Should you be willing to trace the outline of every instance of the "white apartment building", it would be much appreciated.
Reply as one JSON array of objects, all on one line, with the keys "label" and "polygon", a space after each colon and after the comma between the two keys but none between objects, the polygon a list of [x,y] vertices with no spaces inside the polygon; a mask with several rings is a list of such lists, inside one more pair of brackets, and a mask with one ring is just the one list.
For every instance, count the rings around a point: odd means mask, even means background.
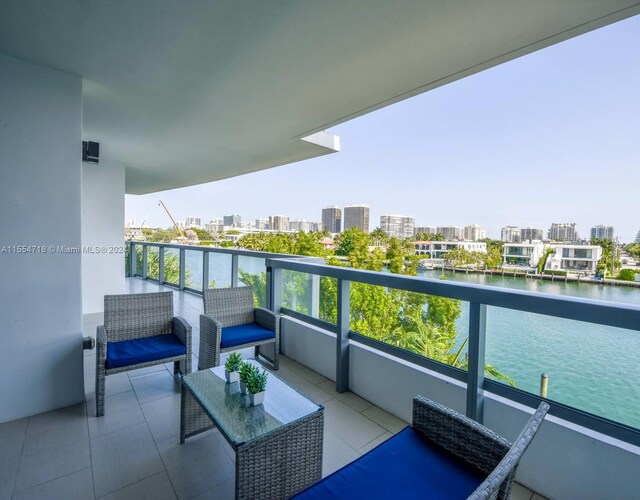
[{"label": "white apartment building", "polygon": [[289,223],[289,230],[296,232],[300,231],[307,232],[317,232],[322,230],[322,223],[310,221],[303,220],[291,220]]},{"label": "white apartment building", "polygon": [[548,231],[548,238],[553,241],[564,241],[573,242],[579,240],[579,235],[576,228],[576,223],[553,223]]},{"label": "white apartment building", "polygon": [[274,215],[269,217],[269,226],[272,231],[283,232],[289,231],[289,217],[284,215]]},{"label": "white apartment building", "polygon": [[201,219],[200,217],[187,216],[185,220],[185,224],[186,228],[196,227],[197,228],[202,228]]},{"label": "white apartment building", "polygon": [[597,264],[602,256],[602,250],[601,246],[585,245],[560,244],[552,246],[554,250],[547,259],[545,270],[550,270],[573,271],[587,273],[595,273],[597,269]]},{"label": "white apartment building", "polygon": [[474,225],[469,225],[464,227],[463,234],[463,238],[468,241],[478,241],[486,238],[486,229],[476,224],[472,224]]},{"label": "white apartment building", "polygon": [[437,233],[442,235],[446,241],[461,240],[463,236],[463,228],[459,226],[438,226],[437,229]]},{"label": "white apartment building", "polygon": [[391,215],[387,214],[380,217],[380,228],[390,236],[398,238],[409,238],[414,235],[415,221],[415,217],[400,215]]},{"label": "white apartment building", "polygon": [[437,227],[435,226],[416,226],[414,229],[414,235],[421,234],[430,234],[434,235],[437,234]]},{"label": "white apartment building", "polygon": [[521,228],[520,233],[520,241],[524,242],[527,241],[540,241],[544,239],[544,232],[541,228],[527,227],[525,228]]},{"label": "white apartment building", "polygon": [[543,255],[547,246],[547,245],[540,241],[533,241],[535,242],[517,243],[506,243],[503,248],[503,267],[524,267],[535,268]]},{"label": "white apartment building", "polygon": [[470,252],[476,252],[487,253],[486,243],[482,242],[456,241],[418,241],[414,243],[416,255],[424,255],[426,258],[434,260],[442,260],[446,253],[457,248],[462,248]]},{"label": "white apartment building", "polygon": [[516,243],[520,242],[521,235],[521,231],[519,227],[515,226],[508,226],[501,228],[501,241],[508,243]]},{"label": "white apartment building", "polygon": [[591,228],[591,238],[602,239],[608,239],[613,241],[614,237],[614,227],[612,226],[600,225],[596,225]]}]

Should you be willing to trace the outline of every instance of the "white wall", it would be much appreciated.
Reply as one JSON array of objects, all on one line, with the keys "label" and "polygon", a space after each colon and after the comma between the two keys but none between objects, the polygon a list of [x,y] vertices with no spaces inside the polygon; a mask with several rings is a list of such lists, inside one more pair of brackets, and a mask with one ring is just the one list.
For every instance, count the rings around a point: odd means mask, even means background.
[{"label": "white wall", "polygon": [[[80,247],[81,242],[81,158],[82,82],[78,77],[6,57],[0,56],[0,195],[0,248],[21,245]],[[56,253],[47,248],[47,253],[0,253],[0,321],[0,423],[83,401],[81,262],[81,253]]]},{"label": "white wall", "polygon": [[82,163],[82,245],[99,253],[83,253],[82,258],[82,282],[83,314],[103,312],[104,295],[124,293],[124,253],[120,252],[124,244],[124,204],[125,176],[123,163],[100,159],[100,164]]},{"label": "white wall", "polygon": [[[549,415],[524,457],[517,472],[517,481],[550,498],[567,499],[600,499],[604,498],[637,499],[640,488],[640,449]],[[350,347],[350,390],[407,422],[411,422],[411,401],[413,396],[420,394],[464,413],[466,398],[465,386],[455,380],[354,343]],[[291,318],[283,317],[281,325],[281,348],[284,354],[335,380],[335,335]],[[533,411],[499,397],[488,394],[485,398],[484,424],[512,441],[517,436]]]}]

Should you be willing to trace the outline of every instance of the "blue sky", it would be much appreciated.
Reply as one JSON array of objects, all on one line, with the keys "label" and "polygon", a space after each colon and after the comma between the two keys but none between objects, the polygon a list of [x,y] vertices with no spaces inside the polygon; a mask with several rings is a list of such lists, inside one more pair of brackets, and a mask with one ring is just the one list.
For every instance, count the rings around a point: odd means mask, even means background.
[{"label": "blue sky", "polygon": [[192,214],[205,220],[237,212],[247,221],[283,213],[294,219],[320,220],[322,206],[364,203],[371,205],[371,229],[379,225],[380,214],[395,213],[415,216],[417,225],[464,225],[476,223],[487,227],[489,237],[499,237],[500,227],[507,225],[532,226],[547,229],[552,222],[576,222],[581,235],[588,236],[589,227],[598,224],[614,225],[621,241],[632,241],[640,227],[640,20],[637,16],[488,70],[335,127],[331,131],[341,137],[342,149],[340,153],[218,182],[141,196],[126,196],[126,218],[165,228],[171,223],[157,203],[161,198],[179,221]]}]

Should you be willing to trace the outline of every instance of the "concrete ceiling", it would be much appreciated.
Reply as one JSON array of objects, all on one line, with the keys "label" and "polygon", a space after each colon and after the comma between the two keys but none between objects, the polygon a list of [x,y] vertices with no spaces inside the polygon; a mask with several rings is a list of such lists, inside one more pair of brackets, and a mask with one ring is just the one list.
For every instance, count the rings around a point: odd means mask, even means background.
[{"label": "concrete ceiling", "polygon": [[640,2],[625,0],[249,0],[91,0],[0,0],[0,53],[82,76],[84,104],[83,137],[101,143],[101,157],[126,163],[126,193],[140,194],[222,179],[322,155],[339,149],[338,138],[318,131],[566,39],[640,13]]}]

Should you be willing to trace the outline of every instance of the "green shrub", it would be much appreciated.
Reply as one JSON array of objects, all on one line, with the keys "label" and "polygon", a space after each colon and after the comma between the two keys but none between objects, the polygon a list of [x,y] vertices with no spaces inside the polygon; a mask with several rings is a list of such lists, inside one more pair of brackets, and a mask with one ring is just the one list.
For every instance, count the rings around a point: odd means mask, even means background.
[{"label": "green shrub", "polygon": [[617,279],[627,281],[634,281],[637,271],[633,269],[622,269],[619,274],[617,278]]}]

